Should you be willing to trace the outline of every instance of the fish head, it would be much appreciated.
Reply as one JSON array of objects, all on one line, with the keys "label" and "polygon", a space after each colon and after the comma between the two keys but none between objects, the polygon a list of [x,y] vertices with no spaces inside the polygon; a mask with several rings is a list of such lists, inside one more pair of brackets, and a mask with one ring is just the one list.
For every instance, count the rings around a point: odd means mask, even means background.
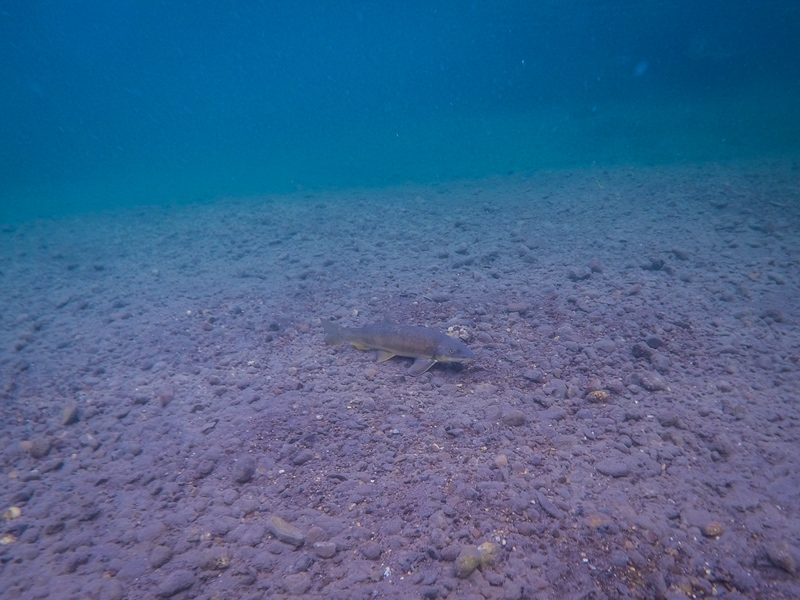
[{"label": "fish head", "polygon": [[446,336],[448,338],[441,341],[434,354],[434,358],[437,362],[448,363],[466,363],[474,361],[476,357],[473,351],[468,348],[465,344],[454,338]]}]

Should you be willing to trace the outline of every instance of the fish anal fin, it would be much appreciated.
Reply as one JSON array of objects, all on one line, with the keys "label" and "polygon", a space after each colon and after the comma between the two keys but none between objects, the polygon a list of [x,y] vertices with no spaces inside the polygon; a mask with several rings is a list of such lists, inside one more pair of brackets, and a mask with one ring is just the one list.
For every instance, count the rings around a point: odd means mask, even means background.
[{"label": "fish anal fin", "polygon": [[416,376],[420,375],[424,373],[432,366],[437,362],[436,360],[423,358],[417,358],[409,369],[408,374],[412,376]]},{"label": "fish anal fin", "polygon": [[371,347],[357,342],[351,342],[351,345],[356,348],[360,350],[367,350],[371,349]]},{"label": "fish anal fin", "polygon": [[396,355],[388,351],[382,350],[377,350],[377,362],[381,363],[386,361],[390,359]]}]

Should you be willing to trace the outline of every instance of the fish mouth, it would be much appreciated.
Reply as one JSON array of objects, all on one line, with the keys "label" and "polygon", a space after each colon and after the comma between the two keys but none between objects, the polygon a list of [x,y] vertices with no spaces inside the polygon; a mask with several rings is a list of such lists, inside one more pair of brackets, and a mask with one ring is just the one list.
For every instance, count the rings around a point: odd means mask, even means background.
[{"label": "fish mouth", "polygon": [[476,360],[476,356],[468,357],[457,357],[445,356],[441,358],[436,358],[437,362],[444,363],[459,363],[464,364],[473,362]]}]

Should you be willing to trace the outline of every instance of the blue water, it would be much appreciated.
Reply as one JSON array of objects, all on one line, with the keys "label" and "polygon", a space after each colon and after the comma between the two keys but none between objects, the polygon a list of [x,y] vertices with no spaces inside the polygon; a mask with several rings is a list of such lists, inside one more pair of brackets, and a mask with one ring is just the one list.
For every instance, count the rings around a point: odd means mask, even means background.
[{"label": "blue water", "polygon": [[800,35],[800,6],[795,0],[702,2],[696,0],[459,2],[273,1],[39,0],[0,2],[0,221],[46,216],[132,204],[189,202],[217,197],[440,181],[564,167],[711,161],[778,155],[796,156],[800,147]]}]

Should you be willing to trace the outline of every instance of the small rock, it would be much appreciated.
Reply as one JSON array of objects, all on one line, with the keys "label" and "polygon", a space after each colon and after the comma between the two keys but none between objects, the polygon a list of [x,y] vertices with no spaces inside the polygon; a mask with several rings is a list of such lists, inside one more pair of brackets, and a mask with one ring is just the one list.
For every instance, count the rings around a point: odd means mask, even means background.
[{"label": "small rock", "polygon": [[796,573],[797,569],[797,558],[791,547],[785,542],[774,544],[770,544],[765,549],[768,560],[775,566],[782,569],[792,575]]},{"label": "small rock", "polygon": [[624,477],[630,474],[630,470],[627,464],[621,460],[609,459],[604,459],[595,464],[597,471],[604,475],[616,478]]},{"label": "small rock", "polygon": [[197,477],[205,477],[212,473],[216,465],[214,461],[206,459],[200,462],[195,471]]},{"label": "small rock", "polygon": [[707,523],[703,526],[702,531],[703,535],[707,537],[714,538],[718,537],[722,535],[724,531],[724,527],[720,522],[716,521],[712,521]]},{"label": "small rock", "polygon": [[254,458],[250,456],[245,456],[238,459],[233,468],[232,475],[233,480],[238,483],[246,483],[250,481],[256,469],[256,463]]},{"label": "small rock", "polygon": [[672,253],[677,259],[686,261],[688,259],[690,254],[688,250],[684,248],[678,247],[673,247],[671,250]]},{"label": "small rock", "polygon": [[288,594],[294,597],[298,597],[306,594],[310,589],[312,585],[312,582],[308,574],[304,572],[290,574],[283,579],[283,584]]},{"label": "small rock", "polygon": [[61,418],[61,426],[67,426],[73,424],[78,421],[78,407],[77,403],[72,402],[65,405],[62,411]]},{"label": "small rock", "polygon": [[158,569],[167,563],[172,557],[172,552],[170,548],[166,546],[158,545],[151,551],[149,559],[150,564],[154,569]]},{"label": "small rock", "polygon": [[336,555],[337,549],[335,542],[325,541],[320,542],[316,542],[313,546],[314,550],[319,557],[325,559],[329,559]]},{"label": "small rock", "polygon": [[522,411],[518,410],[512,410],[503,414],[503,420],[506,425],[513,426],[521,426],[525,424],[526,420],[525,415]]},{"label": "small rock", "polygon": [[666,427],[685,428],[679,412],[673,410],[668,409],[657,415],[657,419],[660,425]]},{"label": "small rock", "polygon": [[653,368],[661,373],[665,373],[670,370],[671,362],[669,357],[664,354],[660,352],[654,352],[649,356],[649,361]]},{"label": "small rock", "polygon": [[657,349],[665,345],[663,340],[656,336],[651,336],[646,339],[645,343],[652,349]]},{"label": "small rock", "polygon": [[361,550],[362,555],[369,560],[378,560],[382,553],[382,549],[378,543],[373,541],[369,541],[364,544]]},{"label": "small rock", "polygon": [[473,546],[468,546],[463,548],[456,559],[454,569],[456,576],[462,579],[468,577],[474,572],[481,563],[481,554],[479,550]]},{"label": "small rock", "polygon": [[79,437],[79,442],[84,446],[91,448],[92,450],[96,450],[101,444],[101,443],[95,436],[90,433],[85,433]]},{"label": "small rock", "polygon": [[481,558],[481,566],[484,567],[493,565],[498,560],[500,547],[496,543],[490,542],[483,542],[478,548]]},{"label": "small rock", "polygon": [[613,352],[616,348],[616,343],[608,337],[604,337],[604,338],[595,343],[595,348],[605,353],[609,354]]},{"label": "small rock", "polygon": [[523,302],[516,302],[507,304],[507,312],[517,312],[523,315],[527,312],[528,308],[527,304]]},{"label": "small rock", "polygon": [[603,390],[593,390],[586,395],[587,402],[596,403],[602,403],[607,401],[609,397],[609,393]]},{"label": "small rock", "polygon": [[97,586],[96,597],[106,600],[122,600],[125,596],[125,589],[120,582],[114,579],[104,579],[99,582]]},{"label": "small rock", "polygon": [[544,373],[540,370],[533,369],[523,372],[523,377],[535,383],[540,383],[544,381]]},{"label": "small rock", "polygon": [[313,459],[315,454],[310,449],[306,448],[297,453],[292,459],[292,463],[298,466],[303,464]]},{"label": "small rock", "polygon": [[596,258],[594,258],[589,261],[588,265],[587,265],[592,272],[602,273],[604,271],[604,267],[601,261]]},{"label": "small rock", "polygon": [[302,546],[305,541],[305,535],[296,527],[290,524],[283,519],[277,516],[272,516],[267,523],[267,528],[276,538],[285,543],[298,547]]},{"label": "small rock", "polygon": [[458,558],[460,551],[457,545],[450,545],[443,548],[440,553],[442,560],[449,562],[454,562]]},{"label": "small rock", "polygon": [[767,278],[772,281],[779,285],[784,285],[787,281],[786,277],[782,274],[778,272],[767,272]]},{"label": "small rock", "polygon": [[573,281],[582,281],[587,279],[592,275],[592,270],[587,267],[583,268],[574,268],[569,270],[567,274],[568,278]]},{"label": "small rock", "polygon": [[47,473],[56,470],[60,469],[64,464],[64,460],[60,458],[55,458],[47,461],[42,464],[38,469],[39,473]]},{"label": "small rock", "polygon": [[195,583],[195,577],[189,570],[178,570],[169,574],[161,583],[158,588],[157,595],[164,598],[173,596],[180,592],[190,588]]},{"label": "small rock", "polygon": [[32,440],[28,445],[28,449],[32,457],[36,459],[44,458],[49,452],[52,446],[51,440],[49,438],[42,437]]},{"label": "small rock", "polygon": [[537,495],[537,501],[544,512],[555,519],[561,519],[566,515],[544,494],[542,490],[538,490]]},{"label": "small rock", "polygon": [[649,391],[660,391],[667,390],[668,386],[665,380],[660,375],[648,371],[639,375],[638,380],[640,386]]}]

